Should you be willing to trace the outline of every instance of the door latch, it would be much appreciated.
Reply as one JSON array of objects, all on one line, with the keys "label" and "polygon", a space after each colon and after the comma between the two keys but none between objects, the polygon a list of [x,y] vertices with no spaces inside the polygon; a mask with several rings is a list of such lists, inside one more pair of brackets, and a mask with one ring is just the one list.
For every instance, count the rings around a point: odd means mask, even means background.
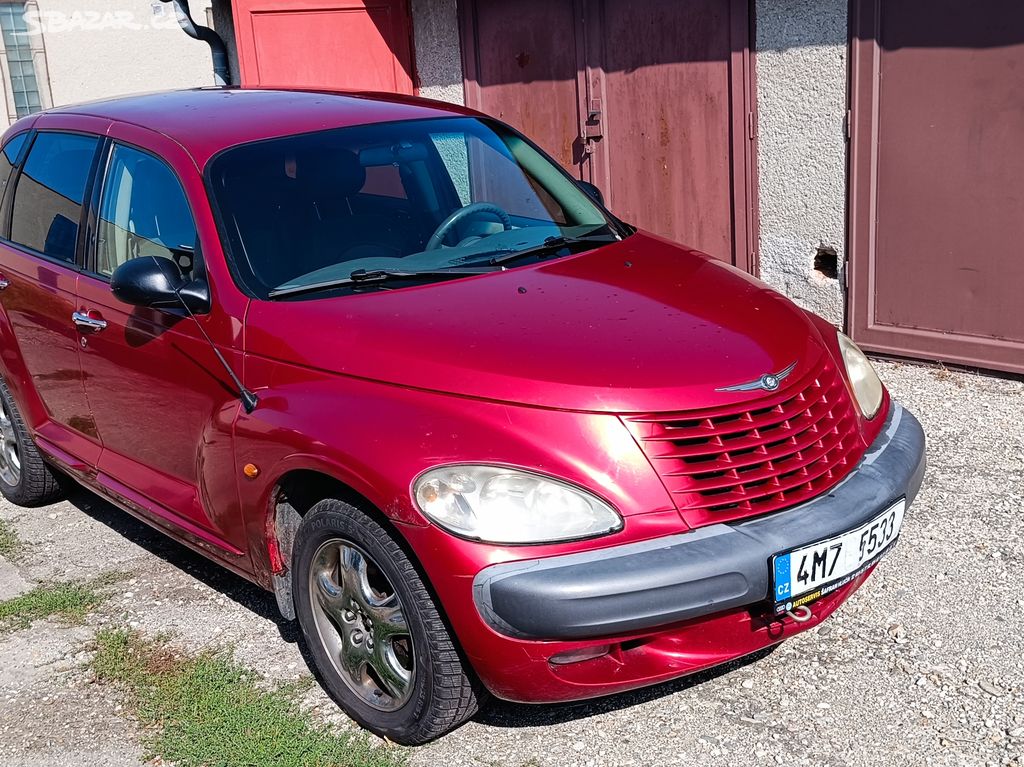
[{"label": "door latch", "polygon": [[603,115],[601,99],[591,99],[588,107],[586,119],[583,126],[584,131],[583,135],[585,139],[590,140],[599,139],[603,137]]}]

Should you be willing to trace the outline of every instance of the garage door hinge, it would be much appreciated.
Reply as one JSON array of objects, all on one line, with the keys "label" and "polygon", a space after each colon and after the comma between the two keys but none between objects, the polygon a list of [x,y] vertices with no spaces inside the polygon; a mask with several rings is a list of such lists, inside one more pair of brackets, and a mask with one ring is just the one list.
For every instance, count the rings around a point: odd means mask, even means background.
[{"label": "garage door hinge", "polygon": [[847,141],[851,140],[852,132],[852,110],[848,109],[844,117],[844,134]]},{"label": "garage door hinge", "polygon": [[749,111],[747,116],[748,128],[748,139],[753,141],[756,137],[756,126],[754,113],[751,111]]}]

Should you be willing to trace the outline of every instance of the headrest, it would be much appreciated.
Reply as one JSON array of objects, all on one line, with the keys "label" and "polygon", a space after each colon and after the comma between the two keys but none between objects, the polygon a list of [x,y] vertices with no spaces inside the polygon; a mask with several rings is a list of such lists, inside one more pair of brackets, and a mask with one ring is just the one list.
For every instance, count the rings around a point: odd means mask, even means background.
[{"label": "headrest", "polygon": [[267,188],[273,188],[283,183],[286,178],[285,156],[277,151],[269,153],[237,150],[241,153],[231,157],[226,167],[221,170],[220,179],[222,187],[231,189],[235,193],[244,193],[250,190],[256,193],[266,193]]},{"label": "headrest", "polygon": [[344,148],[327,148],[321,147],[304,151],[296,157],[296,177],[305,193],[317,196],[336,197],[346,197],[356,194],[364,187],[367,172],[360,162],[357,154]]}]

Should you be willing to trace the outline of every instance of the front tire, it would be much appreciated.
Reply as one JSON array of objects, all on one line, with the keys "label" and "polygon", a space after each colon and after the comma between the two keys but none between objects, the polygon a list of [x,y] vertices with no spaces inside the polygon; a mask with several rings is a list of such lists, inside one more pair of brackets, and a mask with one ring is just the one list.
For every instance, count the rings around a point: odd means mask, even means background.
[{"label": "front tire", "polygon": [[55,471],[43,459],[35,445],[4,381],[0,378],[0,492],[9,501],[19,506],[32,507],[46,505],[62,498],[62,489]]},{"label": "front tire", "polygon": [[325,689],[349,716],[366,729],[403,745],[418,745],[439,737],[462,724],[477,711],[481,694],[479,685],[460,657],[452,637],[418,571],[392,536],[369,516],[343,501],[328,499],[318,503],[303,517],[293,550],[293,594],[300,627]]}]

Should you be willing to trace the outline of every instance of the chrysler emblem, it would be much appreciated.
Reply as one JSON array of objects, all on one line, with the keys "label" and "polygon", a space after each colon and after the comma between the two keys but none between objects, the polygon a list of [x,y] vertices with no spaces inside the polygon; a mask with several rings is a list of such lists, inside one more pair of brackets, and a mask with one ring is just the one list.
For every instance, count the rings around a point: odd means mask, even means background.
[{"label": "chrysler emblem", "polygon": [[761,377],[752,381],[716,389],[716,391],[726,392],[749,391],[753,391],[759,389],[770,392],[777,390],[785,378],[790,375],[798,363],[795,362],[777,373],[770,373],[762,375]]}]

